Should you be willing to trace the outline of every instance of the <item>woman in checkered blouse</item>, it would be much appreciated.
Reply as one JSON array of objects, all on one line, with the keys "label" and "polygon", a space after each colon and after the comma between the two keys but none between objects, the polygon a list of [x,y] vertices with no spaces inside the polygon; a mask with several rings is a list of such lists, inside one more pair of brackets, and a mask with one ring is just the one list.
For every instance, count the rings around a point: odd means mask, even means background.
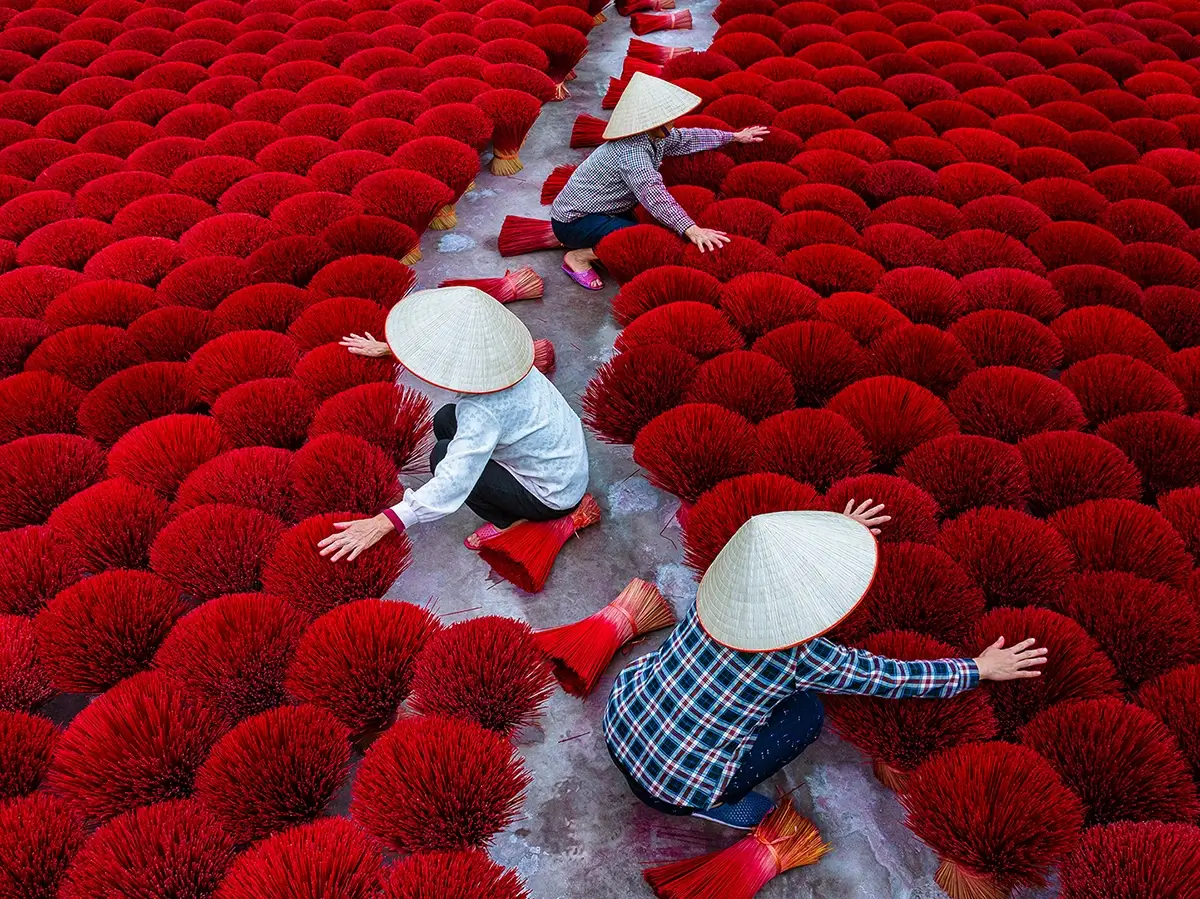
[{"label": "woman in checkered blouse", "polygon": [[658,170],[665,156],[687,155],[721,147],[731,143],[761,143],[768,129],[754,126],[735,132],[710,129],[672,127],[674,120],[696,108],[701,98],[673,84],[642,73],[635,73],[618,103],[603,134],[607,142],[596,150],[576,169],[552,205],[551,216],[555,236],[568,249],[562,267],[564,272],[583,288],[597,291],[604,285],[592,267],[597,258],[593,248],[606,235],[637,223],[632,212],[639,203],[658,221],[693,243],[702,252],[716,250],[729,241],[725,232],[699,227],[669,193]]},{"label": "woman in checkered blouse", "polygon": [[870,499],[856,508],[852,501],[843,512],[782,512],[752,517],[727,544],[702,578],[695,604],[660,649],[627,667],[616,679],[603,723],[610,754],[637,798],[658,811],[675,815],[692,815],[740,829],[753,828],[774,805],[770,798],[753,790],[801,754],[818,737],[824,719],[818,692],[898,698],[915,697],[947,698],[976,687],[981,680],[1001,681],[1037,677],[1047,652],[1028,638],[1007,649],[1002,638],[974,659],[899,661],[844,647],[822,636],[852,611],[869,589],[878,556],[874,535],[889,518]]}]

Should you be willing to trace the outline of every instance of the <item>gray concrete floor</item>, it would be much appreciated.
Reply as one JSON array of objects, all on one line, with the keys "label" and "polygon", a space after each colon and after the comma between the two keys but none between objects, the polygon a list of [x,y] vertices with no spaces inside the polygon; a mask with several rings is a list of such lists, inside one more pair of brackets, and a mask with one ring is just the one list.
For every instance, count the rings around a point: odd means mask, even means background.
[{"label": "gray concrete floor", "polygon": [[[546,707],[541,738],[521,746],[534,777],[522,819],[495,840],[493,856],[524,874],[535,899],[651,896],[641,877],[641,868],[723,848],[737,839],[732,831],[689,819],[675,819],[655,814],[635,801],[607,757],[599,723],[613,674],[624,663],[656,646],[662,635],[618,659],[593,696],[584,703],[559,692]],[[632,462],[629,449],[589,441],[593,492],[605,512],[604,520],[565,548],[543,593],[530,596],[495,578],[477,557],[461,548],[461,539],[478,524],[467,510],[413,534],[417,562],[397,583],[390,595],[419,603],[434,597],[449,621],[480,614],[507,614],[541,628],[571,622],[602,608],[634,576],[653,580],[681,610],[695,597],[691,572],[680,565],[680,535],[672,520],[677,501],[649,486]],[[509,305],[537,336],[553,339],[559,364],[553,380],[575,408],[596,367],[610,356],[618,330],[609,313],[613,287],[595,295],[573,285],[559,272],[560,254],[548,252],[505,260],[498,256],[495,237],[506,214],[548,218],[548,209],[539,205],[540,186],[554,166],[583,159],[585,153],[567,148],[570,130],[578,113],[599,114],[609,76],[619,74],[631,33],[628,22],[609,9],[610,20],[591,32],[591,50],[579,68],[569,101],[547,105],[521,154],[526,169],[510,179],[481,174],[476,190],[460,201],[458,227],[449,232],[428,232],[423,239],[424,261],[416,266],[421,287],[432,287],[448,277],[488,277],[523,264],[533,266],[546,280],[546,299]],[[865,757],[827,733],[775,785],[790,791],[835,849],[817,865],[778,877],[759,894],[766,899],[822,897],[826,899],[917,899],[943,895],[933,883],[934,858],[902,825],[902,810],[894,796],[875,781]],[[650,35],[658,43],[704,47],[712,40],[714,0],[691,3],[696,30]]]}]

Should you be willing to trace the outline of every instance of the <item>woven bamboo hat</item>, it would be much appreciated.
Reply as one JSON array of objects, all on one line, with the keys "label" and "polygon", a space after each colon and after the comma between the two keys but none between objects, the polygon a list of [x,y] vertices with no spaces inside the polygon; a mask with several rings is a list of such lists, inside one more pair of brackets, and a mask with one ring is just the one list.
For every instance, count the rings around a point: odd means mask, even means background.
[{"label": "woven bamboo hat", "polygon": [[636,71],[621,96],[603,133],[604,140],[613,140],[652,130],[688,113],[703,101],[700,97],[667,81]]},{"label": "woven bamboo hat", "polygon": [[877,542],[867,527],[842,514],[817,511],[787,511],[754,516],[742,525],[712,563],[701,582],[697,597],[697,612],[702,627],[717,642],[734,649],[755,652],[788,648],[822,635],[848,615],[862,599],[872,582],[877,562]]},{"label": "woven bamboo hat", "polygon": [[392,308],[386,320],[386,339],[397,360],[415,376],[436,386],[459,393],[476,394],[492,393],[512,386],[524,378],[533,366],[534,342],[526,326],[496,299],[474,287],[459,286],[419,291],[409,295]]}]

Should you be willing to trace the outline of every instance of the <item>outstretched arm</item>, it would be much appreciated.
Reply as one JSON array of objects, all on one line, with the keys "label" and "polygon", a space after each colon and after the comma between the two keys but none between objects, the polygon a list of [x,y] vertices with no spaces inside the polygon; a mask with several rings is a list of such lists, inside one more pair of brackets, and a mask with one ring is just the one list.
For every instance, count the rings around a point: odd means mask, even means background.
[{"label": "outstretched arm", "polygon": [[752,143],[761,142],[768,132],[767,127],[753,126],[734,132],[715,129],[693,128],[674,128],[665,140],[663,150],[666,156],[686,155],[720,148],[732,142],[743,143]]},{"label": "outstretched arm", "polygon": [[693,243],[702,252],[718,249],[730,240],[724,232],[699,227],[668,191],[658,170],[647,160],[630,167],[623,174],[624,179],[643,207],[660,222]]}]

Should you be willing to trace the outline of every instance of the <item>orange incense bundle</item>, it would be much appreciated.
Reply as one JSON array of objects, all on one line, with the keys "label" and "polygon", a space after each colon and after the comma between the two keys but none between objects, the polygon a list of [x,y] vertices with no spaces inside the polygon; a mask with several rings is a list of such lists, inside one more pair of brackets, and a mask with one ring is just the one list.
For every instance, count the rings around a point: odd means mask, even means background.
[{"label": "orange incense bundle", "polygon": [[586,114],[581,114],[577,118],[573,126],[569,146],[574,149],[595,147],[604,142],[603,132],[608,123],[603,119]]},{"label": "orange incense bundle", "polygon": [[661,14],[635,13],[630,17],[631,28],[636,35],[643,35],[657,31],[670,30],[690,30],[692,26],[692,18],[690,10]]},{"label": "orange incense bundle", "polygon": [[572,513],[561,518],[542,522],[520,522],[484,540],[479,547],[480,556],[502,577],[526,592],[533,593],[540,592],[560,551],[569,538],[581,530],[600,521],[600,509],[591,495],[585,495],[578,508]]},{"label": "orange incense bundle", "polygon": [[627,56],[624,61],[621,77],[624,80],[628,80],[635,72],[641,72],[656,77],[661,77],[664,66],[648,62],[635,57]]},{"label": "orange incense bundle", "polygon": [[627,53],[628,56],[640,59],[654,64],[665,65],[669,60],[695,51],[690,47],[668,47],[631,37]]},{"label": "orange incense bundle", "polygon": [[576,623],[536,632],[535,639],[554,664],[556,677],[566,693],[583,698],[591,694],[603,672],[619,649],[632,640],[655,630],[673,625],[676,621],[673,610],[655,586],[636,577],[622,591],[618,597],[598,612]]},{"label": "orange incense bundle", "polygon": [[509,215],[505,217],[498,239],[498,249],[501,256],[508,257],[541,250],[560,248],[561,244],[555,236],[550,221]]},{"label": "orange incense bundle", "polygon": [[619,15],[628,16],[634,13],[645,12],[656,12],[675,9],[676,5],[675,0],[617,0],[616,5]]},{"label": "orange incense bundle", "polygon": [[449,279],[440,283],[439,287],[462,286],[471,286],[483,291],[502,303],[531,299],[541,299],[544,294],[544,282],[531,267],[526,266],[513,270],[506,270],[503,276],[499,277],[476,279]]},{"label": "orange incense bundle", "polygon": [[534,341],[534,359],[533,364],[536,369],[544,375],[549,376],[556,368],[556,355],[552,342],[547,339],[539,339]]},{"label": "orange incense bundle", "polygon": [[622,79],[610,78],[608,88],[601,102],[601,108],[607,110],[615,108],[629,82],[629,79]]},{"label": "orange incense bundle", "polygon": [[565,186],[577,167],[576,165],[560,165],[555,168],[547,178],[542,187],[540,201],[542,205],[551,205]]},{"label": "orange incense bundle", "polygon": [[751,899],[767,882],[787,870],[816,863],[831,847],[824,842],[813,823],[798,813],[789,799],[785,799],[748,835],[727,849],[696,858],[648,869],[643,872],[644,878],[660,899]]}]

